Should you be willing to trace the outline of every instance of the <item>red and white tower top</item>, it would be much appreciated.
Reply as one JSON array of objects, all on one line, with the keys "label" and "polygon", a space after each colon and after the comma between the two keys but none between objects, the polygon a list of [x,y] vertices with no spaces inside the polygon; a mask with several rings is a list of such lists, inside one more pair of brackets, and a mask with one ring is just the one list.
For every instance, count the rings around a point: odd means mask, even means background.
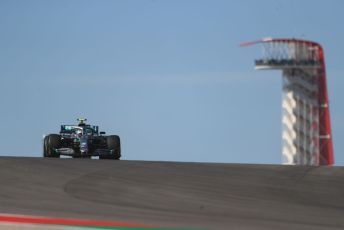
[{"label": "red and white tower top", "polygon": [[326,77],[324,51],[320,44],[311,41],[296,39],[278,39],[267,38],[257,41],[242,43],[241,46],[249,46],[257,44],[261,44],[263,51],[263,57],[255,61],[255,68],[260,70],[279,69],[283,71],[283,102],[282,100],[283,114],[282,120],[283,126],[283,147],[282,154],[284,163],[289,164],[318,165],[330,165],[334,164],[334,157],[331,130],[329,106]]}]

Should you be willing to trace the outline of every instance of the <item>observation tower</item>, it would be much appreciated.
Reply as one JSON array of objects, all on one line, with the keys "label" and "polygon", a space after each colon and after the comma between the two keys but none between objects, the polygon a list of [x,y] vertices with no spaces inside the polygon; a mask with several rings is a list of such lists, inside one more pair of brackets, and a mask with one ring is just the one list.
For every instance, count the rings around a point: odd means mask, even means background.
[{"label": "observation tower", "polygon": [[282,136],[283,143],[282,150],[282,160],[283,164],[307,165],[333,165],[334,161],[334,157],[331,130],[329,106],[326,78],[324,52],[320,44],[310,41],[295,39],[277,39],[268,38],[257,41],[244,43],[241,46],[248,46],[258,44],[262,45],[263,56],[255,61],[255,69],[260,70],[281,70],[283,81],[282,110],[282,123],[283,127]]}]

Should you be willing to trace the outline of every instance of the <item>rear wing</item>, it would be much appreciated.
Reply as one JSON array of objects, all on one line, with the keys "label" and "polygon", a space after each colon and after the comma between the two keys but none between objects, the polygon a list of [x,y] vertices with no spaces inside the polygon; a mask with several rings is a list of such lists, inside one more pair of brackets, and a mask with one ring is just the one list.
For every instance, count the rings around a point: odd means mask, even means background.
[{"label": "rear wing", "polygon": [[[60,133],[72,133],[77,129],[81,129],[83,128],[75,125],[61,125]],[[86,125],[82,127],[88,127],[93,129],[96,134],[100,133],[99,132],[99,127],[97,126],[90,125]]]}]

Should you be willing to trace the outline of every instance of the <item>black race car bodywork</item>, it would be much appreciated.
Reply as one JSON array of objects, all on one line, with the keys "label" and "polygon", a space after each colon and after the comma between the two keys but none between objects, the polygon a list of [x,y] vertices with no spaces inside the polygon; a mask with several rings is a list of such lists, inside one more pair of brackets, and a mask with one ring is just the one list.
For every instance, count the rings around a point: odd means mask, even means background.
[{"label": "black race car bodywork", "polygon": [[61,129],[59,134],[50,134],[44,137],[43,149],[43,153],[44,157],[59,157],[62,155],[71,156],[75,158],[80,158],[84,157],[88,158],[92,156],[99,156],[100,159],[120,159],[121,155],[121,151],[120,140],[119,136],[115,135],[110,135],[104,136],[105,132],[99,132],[98,126],[92,126],[84,123],[87,119],[77,119],[80,123],[77,125],[61,125]]}]

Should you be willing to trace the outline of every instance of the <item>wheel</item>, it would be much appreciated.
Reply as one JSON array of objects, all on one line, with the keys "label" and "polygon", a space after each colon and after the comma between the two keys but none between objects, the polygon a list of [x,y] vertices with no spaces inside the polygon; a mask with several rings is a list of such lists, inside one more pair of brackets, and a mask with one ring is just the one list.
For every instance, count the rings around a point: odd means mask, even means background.
[{"label": "wheel", "polygon": [[50,134],[44,138],[44,148],[43,146],[44,153],[44,157],[49,157],[58,158],[61,156],[53,151],[58,148],[59,148],[60,144],[60,135],[54,134]]},{"label": "wheel", "polygon": [[120,137],[116,135],[112,135],[107,137],[107,145],[108,149],[113,151],[113,155],[105,156],[101,156],[98,158],[103,159],[114,159],[119,160],[121,156],[121,152]]},{"label": "wheel", "polygon": [[43,157],[48,157],[48,149],[47,147],[48,143],[47,145],[48,141],[48,136],[45,136],[43,142]]}]

